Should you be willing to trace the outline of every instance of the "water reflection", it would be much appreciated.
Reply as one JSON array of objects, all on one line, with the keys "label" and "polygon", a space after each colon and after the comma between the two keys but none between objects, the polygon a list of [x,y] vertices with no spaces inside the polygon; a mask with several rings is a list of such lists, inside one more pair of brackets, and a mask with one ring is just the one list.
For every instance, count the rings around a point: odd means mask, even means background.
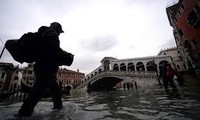
[{"label": "water reflection", "polygon": [[[139,91],[133,90],[129,90],[125,91],[121,90],[105,92],[91,92],[90,94],[84,93],[75,94],[67,100],[73,100],[78,105],[78,109],[77,113],[73,117],[78,120],[81,118],[81,120],[122,120],[149,119],[147,120],[154,119],[152,120],[159,119],[180,120],[200,119],[200,115],[199,92],[199,88],[185,88],[174,93],[166,94],[164,90],[162,88],[158,89],[151,89]],[[194,89],[197,91],[195,93]]]},{"label": "water reflection", "polygon": [[[177,92],[173,92],[166,94],[165,89],[156,87],[151,89],[150,88],[146,89],[140,89],[137,91],[132,89],[128,90],[120,90],[105,92],[92,92],[89,94],[85,92],[76,92],[71,94],[71,96],[64,96],[64,103],[71,102],[75,102],[78,109],[74,115],[69,120],[200,120],[200,87],[191,87],[179,88]],[[11,116],[17,112],[22,103],[17,103],[9,105],[1,103],[0,108],[0,119],[5,120],[3,119]],[[47,120],[43,117],[37,117],[37,116],[42,116],[46,109],[46,113],[51,110],[52,106],[52,102],[49,103],[50,99],[45,99],[45,101],[41,102],[36,106],[35,115],[34,119],[30,118],[29,120]],[[40,113],[41,110],[43,113]],[[50,118],[53,116],[49,116]]]}]

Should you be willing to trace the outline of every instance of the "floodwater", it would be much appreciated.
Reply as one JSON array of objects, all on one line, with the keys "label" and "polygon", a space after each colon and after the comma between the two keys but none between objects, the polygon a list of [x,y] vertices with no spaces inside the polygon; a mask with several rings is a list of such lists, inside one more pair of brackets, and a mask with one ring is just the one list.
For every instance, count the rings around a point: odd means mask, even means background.
[{"label": "floodwater", "polygon": [[[90,92],[92,93],[80,92],[80,91],[72,94],[72,95],[63,97],[64,103],[75,103],[77,107],[76,111],[71,117],[59,118],[65,120],[200,120],[200,87],[185,87],[181,88],[179,87],[177,92],[173,93],[166,94],[163,88],[155,87],[156,88],[141,89],[137,90],[133,89],[125,90],[119,90],[104,92]],[[50,99],[46,99],[37,105],[34,112],[33,117],[26,119],[29,120],[50,120],[54,119],[54,115],[47,115],[47,117],[41,117],[49,112],[52,107],[52,102],[49,102]],[[15,114],[20,107],[22,103],[13,103],[8,105],[4,103],[0,103],[0,120],[5,120],[10,119],[13,114]]]},{"label": "floodwater", "polygon": [[118,91],[102,92],[94,92],[83,96],[72,100],[77,103],[79,109],[74,117],[75,120],[200,120],[200,95],[199,88],[186,88],[182,89],[175,93],[166,94],[164,90],[161,88],[159,89],[152,89],[139,91],[133,90],[128,90],[124,91],[122,90]]}]

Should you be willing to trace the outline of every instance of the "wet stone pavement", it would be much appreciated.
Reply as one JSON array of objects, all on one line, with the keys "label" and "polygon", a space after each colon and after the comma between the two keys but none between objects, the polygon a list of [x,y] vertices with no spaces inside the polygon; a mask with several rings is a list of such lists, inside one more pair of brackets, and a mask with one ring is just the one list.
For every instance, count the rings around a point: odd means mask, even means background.
[{"label": "wet stone pavement", "polygon": [[[76,103],[76,111],[71,117],[67,117],[67,110],[62,110],[58,112],[52,111],[52,102],[50,102],[50,98],[48,99],[43,99],[36,107],[33,116],[29,118],[25,118],[24,120],[52,120],[56,119],[65,120],[200,120],[200,80],[195,80],[190,77],[185,77],[186,81],[186,86],[182,87],[178,87],[178,91],[166,94],[164,88],[157,86],[151,88],[134,90],[136,89],[123,90],[119,90],[106,92],[92,92],[89,94],[85,92],[74,92],[71,96],[67,96],[63,97],[65,107],[69,103]],[[9,103],[11,104],[1,103],[0,106],[0,120],[9,120],[17,112],[20,107],[22,103],[18,102],[16,103]]]}]

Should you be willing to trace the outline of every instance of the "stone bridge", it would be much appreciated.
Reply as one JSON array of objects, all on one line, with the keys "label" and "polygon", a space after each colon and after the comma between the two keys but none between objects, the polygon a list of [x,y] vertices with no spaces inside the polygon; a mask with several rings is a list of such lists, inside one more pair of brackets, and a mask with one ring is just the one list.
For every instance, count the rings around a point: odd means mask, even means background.
[{"label": "stone bridge", "polygon": [[156,76],[156,72],[152,71],[144,71],[140,72],[136,71],[116,71],[110,70],[108,71],[103,71],[88,79],[82,82],[82,84],[75,89],[73,90],[77,90],[82,88],[86,88],[88,87],[91,91],[104,90],[110,90],[117,85],[117,83],[123,82],[124,83],[131,83],[135,82],[136,78],[155,78]]}]

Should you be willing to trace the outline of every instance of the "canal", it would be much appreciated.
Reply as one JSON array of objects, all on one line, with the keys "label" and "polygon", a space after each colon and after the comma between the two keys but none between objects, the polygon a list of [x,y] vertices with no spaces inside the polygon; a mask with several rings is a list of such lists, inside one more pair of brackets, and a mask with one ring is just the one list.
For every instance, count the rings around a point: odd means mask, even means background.
[{"label": "canal", "polygon": [[166,94],[162,88],[160,89],[151,89],[139,91],[131,90],[122,91],[98,92],[94,92],[90,94],[84,95],[81,97],[74,98],[73,101],[76,102],[79,107],[79,109],[73,119],[80,120],[140,120],[138,119],[145,120],[158,120],[162,119],[167,120],[200,120],[200,95],[199,88],[184,88],[175,93]]},{"label": "canal", "polygon": [[[136,90],[134,89],[124,90],[120,90],[105,92],[93,92],[89,93],[83,92],[76,92],[69,96],[64,96],[64,103],[72,102],[76,104],[77,108],[76,112],[69,118],[61,118],[67,120],[200,120],[200,88],[196,86],[197,87],[187,87],[179,88],[177,92],[173,93],[166,94],[163,88],[155,87],[157,88]],[[9,104],[1,103],[0,108],[0,120],[5,120],[10,119],[11,116],[17,112],[22,103],[15,103]],[[49,117],[44,117],[38,116],[36,115],[41,113],[37,111],[45,111],[47,112],[42,114],[48,114],[48,110],[52,108],[52,102],[49,103],[50,99],[45,99],[44,101],[40,102],[37,106],[33,115],[36,117],[27,118],[27,120],[50,120],[54,118],[50,114]]]}]

